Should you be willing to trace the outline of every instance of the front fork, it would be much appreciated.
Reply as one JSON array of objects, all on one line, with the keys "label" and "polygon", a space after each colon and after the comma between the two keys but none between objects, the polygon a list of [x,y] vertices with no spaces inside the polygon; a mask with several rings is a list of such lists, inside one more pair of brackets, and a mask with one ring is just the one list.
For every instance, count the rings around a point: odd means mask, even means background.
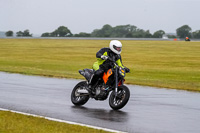
[{"label": "front fork", "polygon": [[117,97],[118,87],[118,70],[117,69],[119,68],[116,68],[115,71],[115,99]]},{"label": "front fork", "polygon": [[[117,97],[118,89],[118,84],[119,86],[118,79],[118,70],[117,69],[119,68],[116,68],[115,71],[115,99]],[[124,81],[123,77],[120,82],[121,82],[120,85],[123,85]]]}]

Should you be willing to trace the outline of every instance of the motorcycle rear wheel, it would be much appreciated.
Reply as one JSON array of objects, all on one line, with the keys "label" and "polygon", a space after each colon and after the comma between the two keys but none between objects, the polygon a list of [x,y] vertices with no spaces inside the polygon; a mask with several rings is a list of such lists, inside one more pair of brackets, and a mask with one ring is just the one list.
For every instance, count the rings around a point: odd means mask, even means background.
[{"label": "motorcycle rear wheel", "polygon": [[129,87],[127,87],[123,85],[121,86],[119,86],[118,89],[117,96],[115,96],[115,91],[112,91],[112,92],[109,98],[109,103],[110,107],[114,110],[117,110],[123,108],[127,103],[130,97],[130,92],[128,88]]},{"label": "motorcycle rear wheel", "polygon": [[73,89],[71,95],[71,101],[73,104],[78,106],[83,105],[88,101],[90,97],[88,96],[90,95],[82,95],[79,93],[78,92],[79,89],[83,89],[86,85],[87,84],[86,81],[82,81],[78,83]]}]

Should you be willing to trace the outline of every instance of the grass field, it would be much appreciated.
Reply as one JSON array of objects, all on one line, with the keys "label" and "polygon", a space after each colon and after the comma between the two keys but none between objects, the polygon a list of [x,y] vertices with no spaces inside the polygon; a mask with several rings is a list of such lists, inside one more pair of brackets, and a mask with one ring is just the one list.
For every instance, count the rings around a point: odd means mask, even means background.
[{"label": "grass field", "polygon": [[[200,42],[169,41],[134,41],[122,40],[123,45],[122,54],[123,64],[131,69],[131,73],[126,76],[126,83],[140,85],[153,86],[157,87],[181,89],[183,90],[200,91]],[[0,71],[19,73],[33,75],[49,76],[67,78],[83,78],[78,72],[79,69],[92,68],[92,64],[96,61],[96,53],[100,48],[108,46],[110,40],[76,40],[54,39],[0,39]]]},{"label": "grass field", "polygon": [[23,115],[6,111],[0,111],[0,133],[110,133],[102,130],[98,130],[86,127],[75,125],[74,125],[63,123],[52,121],[47,120],[47,119],[36,117]]}]

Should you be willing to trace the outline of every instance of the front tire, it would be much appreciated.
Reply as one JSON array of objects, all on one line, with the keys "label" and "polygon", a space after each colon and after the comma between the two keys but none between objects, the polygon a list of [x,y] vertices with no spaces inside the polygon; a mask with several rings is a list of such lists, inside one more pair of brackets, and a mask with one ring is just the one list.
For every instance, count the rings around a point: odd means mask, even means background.
[{"label": "front tire", "polygon": [[73,104],[78,106],[83,105],[88,101],[90,97],[88,96],[90,95],[80,95],[82,94],[78,93],[78,90],[83,89],[85,88],[87,84],[86,81],[81,81],[83,82],[79,82],[73,89],[71,95],[71,100]]},{"label": "front tire", "polygon": [[123,85],[121,86],[119,86],[118,89],[117,95],[115,98],[115,91],[112,91],[112,92],[109,99],[109,103],[110,107],[114,110],[117,110],[123,108],[127,103],[130,97],[130,92],[128,88],[129,87],[127,87]]}]

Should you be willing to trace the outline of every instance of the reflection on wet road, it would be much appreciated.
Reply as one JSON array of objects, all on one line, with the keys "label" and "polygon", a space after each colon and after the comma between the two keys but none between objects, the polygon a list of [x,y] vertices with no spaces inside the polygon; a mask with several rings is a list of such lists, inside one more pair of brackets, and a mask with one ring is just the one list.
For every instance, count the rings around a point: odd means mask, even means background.
[{"label": "reflection on wet road", "polygon": [[79,115],[83,115],[87,117],[92,117],[94,118],[103,120],[113,122],[111,121],[116,122],[126,122],[127,120],[128,113],[127,115],[127,113],[120,110],[116,111],[112,110],[98,109],[89,108],[82,106],[80,107],[76,106],[72,106],[72,110],[75,112],[79,113]]},{"label": "reflection on wet road", "polygon": [[168,133],[175,133],[179,132],[184,133],[200,133],[200,93],[196,93],[184,91],[171,90],[129,85],[128,86],[131,92],[131,96],[127,105],[122,109],[118,111],[113,111],[110,107],[108,101],[95,101],[94,99],[90,99],[84,106],[79,107],[73,106],[70,100],[71,89],[81,80],[73,80],[50,78],[12,74],[4,73],[0,72],[0,108],[10,109],[28,113],[51,117],[59,119],[103,127],[122,131],[142,133],[153,133],[157,132]]}]

